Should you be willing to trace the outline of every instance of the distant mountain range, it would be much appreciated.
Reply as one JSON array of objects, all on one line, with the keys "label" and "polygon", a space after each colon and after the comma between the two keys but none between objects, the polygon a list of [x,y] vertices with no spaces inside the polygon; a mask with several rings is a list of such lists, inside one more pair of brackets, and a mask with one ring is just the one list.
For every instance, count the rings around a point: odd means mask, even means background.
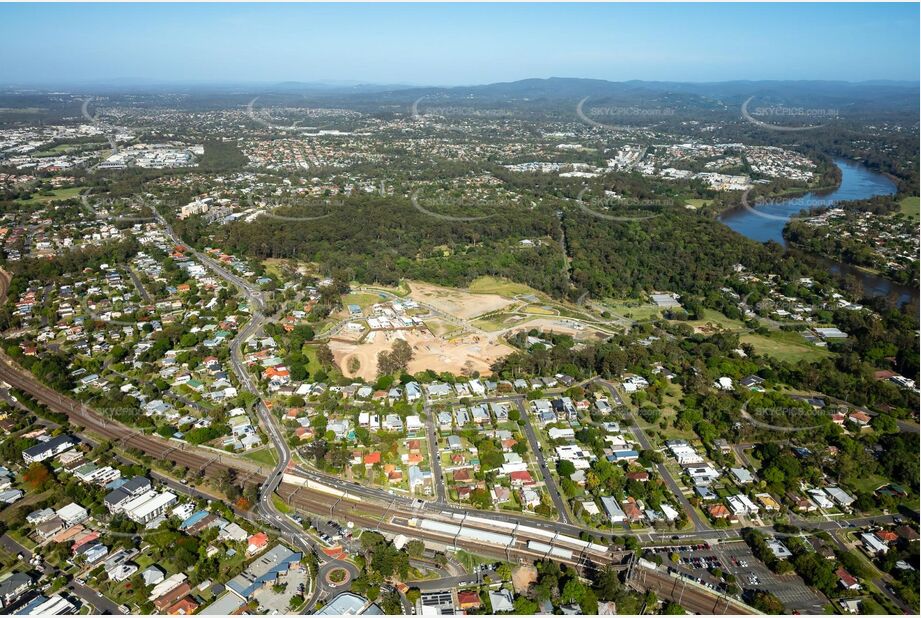
[{"label": "distant mountain range", "polygon": [[918,106],[919,82],[876,81],[858,82],[826,81],[736,81],[701,83],[681,82],[628,81],[620,82],[592,79],[551,77],[546,79],[530,79],[481,85],[445,87],[393,86],[366,84],[352,84],[346,85],[288,82],[264,88],[266,92],[289,93],[299,92],[308,95],[357,95],[359,99],[371,95],[378,101],[406,102],[424,97],[432,101],[466,101],[471,104],[546,102],[569,102],[586,98],[628,102],[640,100],[666,100],[672,97],[691,106],[711,107],[720,103],[735,106],[750,97],[755,97],[760,105],[781,102],[790,105],[838,105],[869,104],[887,107]]},{"label": "distant mountain range", "polygon": [[331,81],[263,83],[223,83],[161,82],[126,79],[26,88],[8,87],[0,89],[0,95],[32,95],[65,90],[74,94],[111,96],[128,95],[184,94],[193,99],[240,105],[257,96],[262,97],[262,105],[338,104],[370,109],[391,106],[405,106],[421,99],[424,106],[449,105],[535,109],[545,106],[569,106],[588,97],[590,104],[669,106],[680,112],[735,110],[751,96],[756,106],[780,105],[833,108],[850,112],[911,112],[918,109],[919,82],[883,81],[850,82],[813,80],[809,81],[734,81],[701,83],[685,82],[630,81],[618,82],[594,79],[553,77],[545,79],[537,78],[491,84],[445,87],[398,84],[373,84],[351,81]]}]

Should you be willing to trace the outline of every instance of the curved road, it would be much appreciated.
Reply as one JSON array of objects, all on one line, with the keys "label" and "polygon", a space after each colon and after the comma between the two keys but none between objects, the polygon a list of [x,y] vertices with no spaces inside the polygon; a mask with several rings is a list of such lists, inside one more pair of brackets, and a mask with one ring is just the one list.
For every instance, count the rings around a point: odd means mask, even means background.
[{"label": "curved road", "polygon": [[253,284],[230,272],[214,259],[199,252],[179,238],[156,208],[151,208],[167,234],[175,244],[185,246],[191,254],[219,277],[238,289],[248,301],[252,317],[231,342],[230,347],[232,368],[240,383],[245,389],[257,396],[256,412],[278,455],[278,463],[261,485],[257,511],[269,522],[293,545],[313,554],[317,558],[319,572],[311,595],[306,605],[309,610],[322,598],[331,594],[335,586],[330,586],[323,575],[333,568],[342,568],[348,571],[352,579],[358,575],[358,570],[351,562],[332,558],[326,555],[312,538],[305,534],[303,528],[276,507],[273,497],[291,461],[290,449],[274,417],[264,403],[257,385],[252,378],[243,362],[241,348],[248,339],[259,332],[267,320],[264,312],[266,305],[263,295]]}]

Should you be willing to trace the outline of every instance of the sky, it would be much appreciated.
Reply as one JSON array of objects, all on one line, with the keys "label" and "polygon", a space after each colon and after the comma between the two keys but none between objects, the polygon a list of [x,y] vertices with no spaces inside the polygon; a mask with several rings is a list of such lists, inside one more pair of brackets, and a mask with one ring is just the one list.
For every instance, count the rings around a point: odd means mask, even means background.
[{"label": "sky", "polygon": [[0,84],[43,84],[125,80],[145,82],[234,82],[327,81],[448,86],[552,77],[705,82],[742,79],[901,80],[919,80],[919,4],[765,4],[209,4],[0,4]]}]

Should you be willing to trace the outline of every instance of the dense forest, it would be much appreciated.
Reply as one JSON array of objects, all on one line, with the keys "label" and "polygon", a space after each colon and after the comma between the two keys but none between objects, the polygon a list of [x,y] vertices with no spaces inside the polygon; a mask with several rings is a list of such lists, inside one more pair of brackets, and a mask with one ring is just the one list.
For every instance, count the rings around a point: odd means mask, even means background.
[{"label": "dense forest", "polygon": [[772,252],[760,244],[740,236],[717,221],[676,210],[672,210],[649,219],[629,222],[612,222],[579,212],[567,213],[563,220],[569,252],[572,259],[572,280],[576,287],[597,297],[636,295],[642,290],[655,290],[704,293],[731,272],[734,264],[769,268],[774,260]]},{"label": "dense forest", "polygon": [[[511,204],[502,207],[502,213],[487,216],[470,208],[463,212],[440,206],[423,206],[427,211],[448,217],[484,217],[475,221],[460,221],[438,218],[414,208],[410,200],[365,196],[310,209],[288,207],[250,223],[236,222],[216,229],[217,241],[227,250],[260,258],[295,257],[320,264],[325,273],[346,280],[395,284],[401,278],[422,279],[449,286],[463,286],[481,275],[504,276],[559,296],[565,292],[566,284],[562,272],[563,259],[557,242],[545,240],[559,236],[559,222],[551,210]],[[176,223],[177,233],[194,243],[202,239],[205,229],[191,221]],[[522,247],[519,242],[524,239],[546,239],[535,247]],[[291,220],[299,216],[313,220]]]}]

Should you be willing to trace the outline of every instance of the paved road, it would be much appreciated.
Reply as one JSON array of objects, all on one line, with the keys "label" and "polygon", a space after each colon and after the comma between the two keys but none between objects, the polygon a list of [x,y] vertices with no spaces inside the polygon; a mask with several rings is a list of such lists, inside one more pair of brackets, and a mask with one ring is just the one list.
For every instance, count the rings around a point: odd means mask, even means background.
[{"label": "paved road", "polygon": [[559,489],[548,467],[539,441],[534,430],[527,410],[524,405],[523,400],[519,398],[515,400],[524,428],[525,434],[530,444],[531,449],[536,458],[548,492],[559,514],[561,521],[567,524],[572,524],[565,499],[561,495]]},{"label": "paved road", "polygon": [[[711,527],[703,521],[682,491],[681,485],[674,479],[664,463],[656,464],[656,468],[670,490],[681,504],[694,526],[695,533],[702,533],[712,531]],[[647,436],[639,425],[630,408],[625,405],[627,419],[630,423],[631,431],[644,450],[654,450]],[[597,383],[601,384],[610,394],[617,404],[623,406],[624,402],[611,383],[598,378]]]},{"label": "paved road", "polygon": [[[876,566],[871,564],[870,568],[874,574],[871,581],[888,600],[903,611],[909,616],[917,610],[904,602],[896,595],[891,592],[888,587],[892,582],[892,578],[889,574],[879,571]],[[835,532],[831,532],[830,535],[838,547],[845,552],[856,553],[860,553],[859,549],[852,547],[845,543]]]},{"label": "paved road", "polygon": [[15,556],[21,553],[23,556],[25,561],[30,561],[33,553],[23,546],[7,534],[3,534],[0,538],[0,545],[10,553]]},{"label": "paved road", "polygon": [[419,588],[423,592],[443,590],[459,586],[478,585],[482,583],[484,577],[491,576],[495,582],[496,576],[495,571],[487,570],[471,574],[445,577],[437,579],[406,582],[408,585]]},{"label": "paved road", "polygon": [[[123,614],[116,603],[92,589],[78,583],[73,578],[63,589],[72,592],[91,605],[98,614],[121,615]],[[4,533],[0,538],[0,545],[15,556],[21,554],[26,562],[32,559],[32,552]],[[52,581],[63,573],[46,562],[43,563],[48,581]]]},{"label": "paved road", "polygon": [[89,587],[79,584],[74,579],[65,587],[94,607],[96,614],[113,615],[123,615],[124,613],[119,608],[118,604]]},{"label": "paved road", "polygon": [[134,269],[129,265],[128,270],[130,276],[133,282],[139,293],[144,301],[149,304],[153,302],[149,294],[143,285]]},{"label": "paved road", "polygon": [[[531,423],[523,402],[524,395],[513,395],[492,397],[477,399],[477,403],[507,402],[515,404],[524,423],[524,432],[537,461],[546,486],[563,523],[572,524],[567,506],[547,465],[538,439]],[[440,460],[434,414],[429,403],[425,405],[425,413],[427,418],[426,429],[432,463],[433,479],[437,498],[436,502],[442,504],[447,502],[445,485]]]},{"label": "paved road", "polygon": [[440,453],[435,426],[434,412],[427,402],[423,409],[426,416],[426,430],[428,442],[432,472],[433,482],[437,503],[442,504],[447,503],[447,497],[440,457]]},{"label": "paved road", "polygon": [[[343,568],[349,571],[354,579],[358,569],[350,562],[330,558],[323,553],[321,548],[301,527],[275,506],[273,496],[291,462],[291,451],[276,420],[262,400],[258,386],[254,381],[243,361],[242,345],[261,330],[268,319],[264,314],[266,304],[262,293],[251,283],[228,271],[218,262],[192,248],[175,234],[163,217],[154,209],[157,217],[171,239],[177,244],[189,247],[189,252],[219,277],[238,289],[248,300],[251,312],[251,318],[230,343],[230,359],[232,369],[243,388],[257,396],[256,412],[278,455],[278,463],[261,486],[257,510],[262,517],[280,531],[282,537],[296,547],[311,553],[316,557],[321,575],[333,568]],[[306,606],[310,610],[318,600],[337,593],[337,589],[326,582],[324,577],[317,577]]]}]

